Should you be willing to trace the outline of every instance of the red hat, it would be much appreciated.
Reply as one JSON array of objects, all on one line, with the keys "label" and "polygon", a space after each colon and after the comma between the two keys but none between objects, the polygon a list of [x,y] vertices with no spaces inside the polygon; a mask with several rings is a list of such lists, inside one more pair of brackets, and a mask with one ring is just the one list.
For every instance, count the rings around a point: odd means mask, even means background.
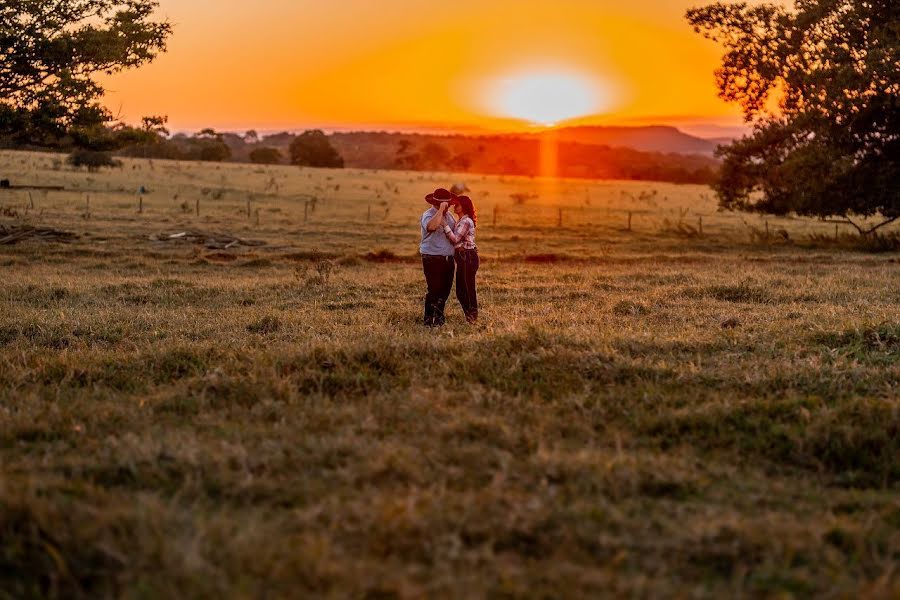
[{"label": "red hat", "polygon": [[425,197],[425,201],[432,205],[437,206],[445,201],[451,204],[455,204],[458,200],[457,196],[446,189],[442,188],[438,188],[433,193],[429,194]]}]

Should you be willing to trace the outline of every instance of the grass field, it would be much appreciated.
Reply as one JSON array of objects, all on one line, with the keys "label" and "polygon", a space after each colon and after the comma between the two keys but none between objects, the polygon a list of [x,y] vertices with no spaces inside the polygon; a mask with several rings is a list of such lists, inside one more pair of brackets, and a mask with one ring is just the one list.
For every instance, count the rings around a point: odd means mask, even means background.
[{"label": "grass field", "polygon": [[[36,223],[79,233],[72,243],[26,241],[0,251],[0,598],[317,597],[385,598],[762,597],[897,598],[900,592],[900,261],[879,242],[862,246],[834,224],[721,213],[705,188],[659,184],[466,177],[479,210],[481,323],[471,328],[452,297],[446,327],[432,332],[418,325],[423,283],[416,247],[423,194],[463,176],[398,172],[340,171],[128,160],[123,169],[91,174],[69,170],[50,154],[0,153],[0,173],[16,182],[66,186],[66,191],[0,191],[1,223]],[[266,245],[212,249],[158,238],[190,230],[225,232]]]}]

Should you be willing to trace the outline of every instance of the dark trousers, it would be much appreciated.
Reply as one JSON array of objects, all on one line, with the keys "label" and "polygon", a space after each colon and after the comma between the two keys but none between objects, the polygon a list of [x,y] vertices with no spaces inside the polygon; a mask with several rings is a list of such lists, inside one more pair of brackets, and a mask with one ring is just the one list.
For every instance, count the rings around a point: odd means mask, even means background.
[{"label": "dark trousers", "polygon": [[455,268],[453,256],[423,255],[423,268],[427,285],[427,292],[424,303],[424,325],[430,327],[443,325],[445,321],[444,312],[445,305],[452,288]]},{"label": "dark trousers", "polygon": [[477,250],[473,249],[458,249],[455,254],[455,259],[457,267],[456,274],[456,294],[468,322],[473,323],[477,320],[478,312],[478,306],[476,288],[476,275],[480,262]]}]

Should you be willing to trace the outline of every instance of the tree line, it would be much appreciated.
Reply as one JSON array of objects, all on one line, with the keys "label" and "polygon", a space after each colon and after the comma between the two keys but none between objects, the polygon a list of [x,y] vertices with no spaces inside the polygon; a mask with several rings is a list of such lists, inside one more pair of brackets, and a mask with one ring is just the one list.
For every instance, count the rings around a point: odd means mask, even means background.
[{"label": "tree line", "polygon": [[[327,134],[317,129],[298,134],[286,132],[263,136],[252,130],[244,134],[226,133],[205,130],[192,136],[181,134],[168,137],[162,135],[150,142],[130,145],[120,149],[119,154],[135,157],[225,161],[337,168],[345,167],[390,170],[436,171],[529,176],[541,175],[541,146],[538,140],[513,136],[444,136],[412,133],[360,132]],[[709,157],[666,154],[573,143],[561,143],[558,148],[560,163],[557,175],[567,177],[669,181],[680,183],[711,183],[715,178],[717,162]]]}]

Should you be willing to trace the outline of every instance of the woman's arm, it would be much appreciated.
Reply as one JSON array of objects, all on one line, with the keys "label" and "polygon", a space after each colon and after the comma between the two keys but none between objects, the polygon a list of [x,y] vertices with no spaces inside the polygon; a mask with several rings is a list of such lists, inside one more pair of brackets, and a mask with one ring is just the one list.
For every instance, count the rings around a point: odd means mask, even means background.
[{"label": "woman's arm", "polygon": [[459,223],[457,223],[455,232],[449,225],[444,225],[444,231],[448,238],[452,243],[456,244],[463,240],[469,231],[470,223],[468,219],[461,219]]}]

